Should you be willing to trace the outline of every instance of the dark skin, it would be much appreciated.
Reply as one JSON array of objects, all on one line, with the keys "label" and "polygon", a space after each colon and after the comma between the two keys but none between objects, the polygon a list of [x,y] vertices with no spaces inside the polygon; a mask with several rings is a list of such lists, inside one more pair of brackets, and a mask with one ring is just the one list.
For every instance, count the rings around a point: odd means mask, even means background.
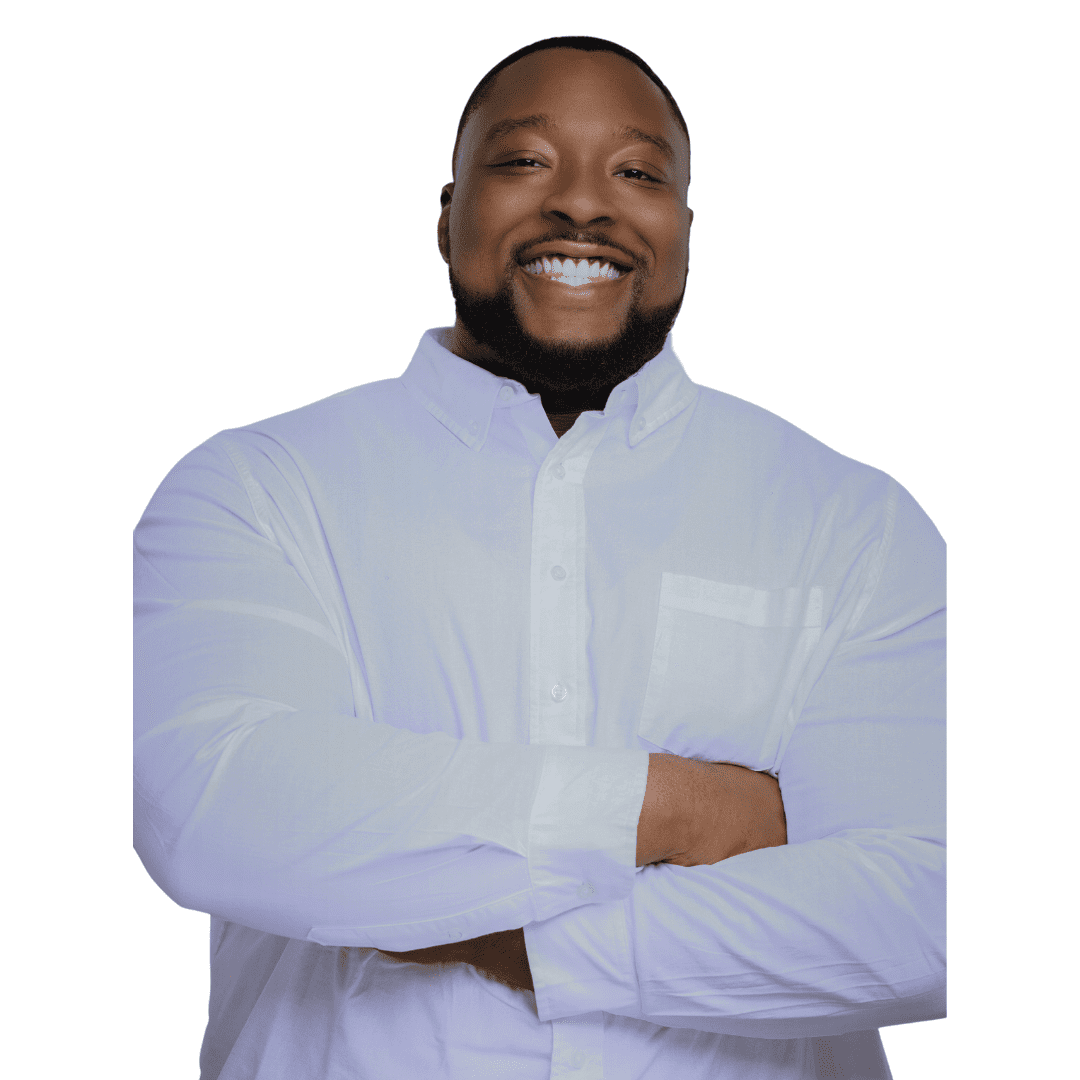
[{"label": "dark skin", "polygon": [[[496,293],[509,270],[515,311],[525,331],[548,343],[591,343],[613,338],[625,326],[632,303],[653,311],[677,301],[685,288],[692,212],[686,202],[689,179],[689,144],[660,90],[632,63],[614,54],[552,48],[526,57],[499,73],[489,95],[463,131],[453,182],[444,186],[438,230],[439,250],[464,288],[486,295]],[[506,370],[504,359],[473,337],[459,318],[448,345],[454,353],[500,375],[511,374],[540,397],[560,436],[583,408],[602,408],[609,388],[558,392],[529,376]],[[540,255],[608,259],[626,270],[617,280],[597,279],[581,286],[528,273],[519,263]],[[579,230],[599,233],[610,241],[605,245],[542,238]]]},{"label": "dark skin", "polygon": [[[468,122],[461,141],[454,182],[445,186],[438,230],[439,250],[463,285],[478,293],[495,293],[509,272],[515,312],[528,332],[546,342],[589,342],[610,339],[622,328],[633,303],[656,310],[679,299],[685,286],[692,211],[686,206],[690,147],[661,92],[634,64],[614,54],[552,49],[529,55],[501,72],[488,98]],[[705,763],[665,754],[651,754],[646,793],[638,824],[637,866],[666,862],[684,866],[707,865],[746,851],[786,843],[786,828],[778,784],[775,778],[728,763]],[[384,955],[399,961],[432,965],[463,963],[514,989],[533,990],[523,929],[517,927],[461,942]],[[459,319],[448,343],[452,352],[501,376],[512,376],[541,397],[557,435],[562,436],[584,408],[603,408],[604,389],[552,389],[511,369],[491,348],[475,340]],[[528,273],[519,262],[542,254],[611,259],[627,270],[620,278],[575,285]],[[600,230],[613,244],[602,248],[566,241],[532,243],[553,232],[580,229]]]}]

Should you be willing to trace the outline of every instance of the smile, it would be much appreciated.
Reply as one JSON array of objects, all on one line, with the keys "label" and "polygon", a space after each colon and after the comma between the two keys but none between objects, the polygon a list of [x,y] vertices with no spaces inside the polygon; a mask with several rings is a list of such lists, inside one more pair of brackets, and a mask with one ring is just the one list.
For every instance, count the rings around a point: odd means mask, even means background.
[{"label": "smile", "polygon": [[613,281],[621,278],[628,272],[614,265],[610,261],[599,259],[573,259],[569,257],[542,256],[522,265],[526,273],[571,286],[580,286],[607,280]]}]

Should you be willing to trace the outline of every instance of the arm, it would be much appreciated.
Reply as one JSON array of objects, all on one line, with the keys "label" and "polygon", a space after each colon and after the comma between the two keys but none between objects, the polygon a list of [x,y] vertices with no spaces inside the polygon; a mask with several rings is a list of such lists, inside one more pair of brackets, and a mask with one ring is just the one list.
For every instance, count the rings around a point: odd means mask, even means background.
[{"label": "arm", "polygon": [[[637,866],[665,863],[682,866],[708,865],[745,852],[786,843],[786,823],[778,783],[770,774],[754,772],[732,764],[699,762],[674,755],[653,753],[650,757],[646,790],[637,828]],[[468,963],[489,977],[515,989],[534,990],[523,928],[485,935],[468,941],[403,952],[383,951],[394,960],[435,966],[458,962]]]},{"label": "arm", "polygon": [[[295,463],[266,437],[241,432],[205,445],[181,462],[156,493],[136,532],[136,847],[153,879],[177,902],[266,932],[328,944],[406,949],[471,938],[545,918],[583,902],[577,891],[586,878],[600,897],[625,896],[632,887],[636,819],[645,787],[647,756],[643,751],[495,744],[415,732],[374,721],[361,666],[352,653],[331,560],[323,548],[319,523]],[[600,791],[624,805],[612,820],[600,813]]]},{"label": "arm", "polygon": [[539,1014],[545,1020],[598,1010],[644,1019],[657,1024],[757,1038],[795,1038],[839,1034],[944,1015],[944,667],[943,544],[911,497],[900,491],[890,545],[881,544],[880,575],[858,591],[855,609],[813,683],[779,768],[789,844],[751,851],[712,865],[647,867],[625,901],[597,904],[524,928]]},{"label": "arm", "polygon": [[646,792],[638,824],[637,843],[637,867],[666,863],[685,867],[711,865],[746,852],[787,843],[785,812],[778,782],[768,773],[756,772],[728,762],[702,762],[671,754],[651,753]]}]

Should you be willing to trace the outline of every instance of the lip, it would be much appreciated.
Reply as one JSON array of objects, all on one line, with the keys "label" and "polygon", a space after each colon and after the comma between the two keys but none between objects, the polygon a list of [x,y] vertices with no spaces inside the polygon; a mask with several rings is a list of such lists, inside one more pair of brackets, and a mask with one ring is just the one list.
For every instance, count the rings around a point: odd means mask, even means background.
[{"label": "lip", "polygon": [[609,262],[625,276],[633,271],[634,267],[627,259],[627,255],[618,249],[563,240],[559,240],[534,245],[519,256],[519,265],[523,266],[539,257],[569,257],[575,260],[586,259],[597,259]]}]

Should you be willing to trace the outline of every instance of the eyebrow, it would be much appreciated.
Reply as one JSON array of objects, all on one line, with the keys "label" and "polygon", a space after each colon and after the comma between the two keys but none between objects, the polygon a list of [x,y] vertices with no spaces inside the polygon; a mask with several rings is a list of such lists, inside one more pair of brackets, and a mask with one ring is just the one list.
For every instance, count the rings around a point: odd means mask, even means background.
[{"label": "eyebrow", "polygon": [[[533,114],[519,118],[508,118],[494,124],[488,132],[484,141],[490,142],[520,129],[549,129],[555,126],[548,114]],[[617,133],[617,137],[624,140],[647,143],[656,147],[670,160],[674,160],[676,156],[673,148],[669,142],[661,136],[649,133],[629,125]]]},{"label": "eyebrow", "polygon": [[675,153],[670,143],[661,136],[649,133],[634,127],[626,127],[619,133],[619,137],[628,140],[648,143],[656,147],[670,160],[674,160]]},{"label": "eyebrow", "polygon": [[547,129],[553,126],[551,117],[546,114],[534,114],[526,117],[505,119],[493,125],[485,137],[485,142],[489,142],[520,129],[527,128]]}]

